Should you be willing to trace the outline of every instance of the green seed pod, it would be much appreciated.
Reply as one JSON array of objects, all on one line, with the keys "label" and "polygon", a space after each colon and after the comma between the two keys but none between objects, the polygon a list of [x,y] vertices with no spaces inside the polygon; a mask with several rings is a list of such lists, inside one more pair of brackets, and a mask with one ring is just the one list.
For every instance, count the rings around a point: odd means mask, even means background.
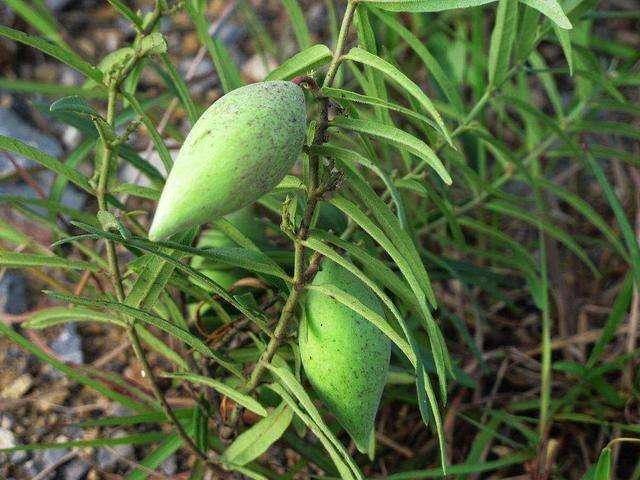
[{"label": "green seed pod", "polygon": [[[228,290],[233,284],[243,276],[247,274],[247,272],[239,268],[230,267],[199,256],[194,256],[191,262],[191,266],[197,269],[214,281],[219,285]],[[248,206],[230,214],[224,217],[242,233],[256,244],[261,244],[264,240],[264,227],[256,218],[252,207]],[[238,248],[237,244],[222,232],[216,229],[212,229],[203,232],[197,244],[197,248]]]},{"label": "green seed pod", "polygon": [[269,81],[245,86],[226,94],[207,109],[193,127],[186,139],[165,184],[149,234],[150,240],[159,240],[190,227],[211,221],[250,204],[275,187],[289,171],[301,152],[306,134],[306,109],[304,95],[300,86],[288,81]]},{"label": "green seed pod", "polygon": [[[360,451],[367,452],[372,435],[376,415],[385,383],[389,365],[391,347],[388,338],[370,322],[349,308],[320,292],[310,290],[306,296],[305,316],[300,326],[299,341],[302,363],[307,377],[318,395],[350,435]],[[383,316],[384,312],[377,297],[367,286],[351,273],[333,262],[325,260],[321,271],[316,275],[313,284],[327,284],[332,285],[355,297],[365,305]]]}]

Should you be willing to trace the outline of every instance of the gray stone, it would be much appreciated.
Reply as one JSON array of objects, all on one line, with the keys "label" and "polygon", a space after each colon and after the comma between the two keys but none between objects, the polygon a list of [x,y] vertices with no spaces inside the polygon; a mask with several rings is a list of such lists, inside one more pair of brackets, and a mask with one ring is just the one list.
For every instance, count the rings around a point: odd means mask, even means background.
[{"label": "gray stone", "polygon": [[40,454],[37,458],[42,464],[44,468],[46,468],[57,463],[69,452],[67,449],[56,448],[54,449],[49,449],[38,452]]},{"label": "gray stone", "polygon": [[10,429],[14,426],[15,422],[14,418],[11,414],[7,413],[4,413],[0,414],[0,428],[9,429]]},{"label": "gray stone", "polygon": [[78,210],[82,210],[87,199],[87,195],[83,192],[69,184],[63,193],[61,200],[63,205],[70,208]]},{"label": "gray stone", "polygon": [[31,459],[23,464],[21,469],[24,476],[21,478],[31,478],[38,474],[39,470],[38,466],[35,461],[36,460]]},{"label": "gray stone", "polygon": [[91,467],[91,465],[84,461],[80,459],[74,459],[67,464],[62,468],[63,480],[84,480],[86,477]]},{"label": "gray stone", "polygon": [[[11,448],[16,446],[15,436],[12,431],[5,428],[0,428],[0,448]],[[8,456],[12,462],[17,463],[24,461],[27,457],[27,453],[24,451],[17,451],[10,454],[0,454],[0,463],[2,463]]]},{"label": "gray stone", "polygon": [[56,12],[62,11],[64,9],[74,1],[72,0],[46,0],[46,3],[48,7],[52,10]]},{"label": "gray stone", "polygon": [[[54,138],[39,131],[35,128],[27,123],[16,113],[12,109],[4,107],[0,107],[0,134],[21,140],[23,142],[34,147],[43,152],[55,157],[61,156],[62,150],[60,145]],[[0,157],[0,175],[5,175],[14,171],[14,166],[6,155],[2,154]],[[19,155],[13,155],[17,164],[24,168],[28,168],[34,166],[35,162]]]},{"label": "gray stone", "polygon": [[[33,459],[35,468],[38,472],[42,472],[43,470],[56,464],[70,451],[66,449],[49,449],[35,452]],[[49,479],[53,479],[56,475],[55,469],[44,478]]]},{"label": "gray stone", "polygon": [[216,37],[230,48],[230,52],[233,56],[238,49],[237,47],[246,36],[246,28],[233,22],[225,22],[219,29]]},{"label": "gray stone", "polygon": [[82,341],[77,332],[76,324],[72,323],[69,323],[64,325],[62,330],[56,339],[51,343],[51,349],[57,353],[59,358],[66,363],[78,364],[82,364],[84,360],[82,348]]},{"label": "gray stone", "polygon": [[170,477],[176,474],[178,468],[177,465],[177,460],[176,455],[171,455],[164,460],[160,467],[161,472]]},{"label": "gray stone", "polygon": [[313,4],[309,9],[307,16],[307,22],[310,32],[314,34],[319,35],[325,31],[327,27],[327,14],[325,5],[319,2]]},{"label": "gray stone", "polygon": [[3,312],[11,314],[23,314],[27,309],[27,302],[25,277],[19,271],[11,270],[6,270],[0,281],[0,308]]},{"label": "gray stone", "polygon": [[[99,468],[105,470],[111,469],[119,463],[120,458],[133,459],[134,453],[134,449],[132,445],[127,444],[125,445],[117,445],[113,447],[103,447],[98,449],[96,458]],[[116,431],[112,437],[118,438],[128,435],[123,431]]]}]

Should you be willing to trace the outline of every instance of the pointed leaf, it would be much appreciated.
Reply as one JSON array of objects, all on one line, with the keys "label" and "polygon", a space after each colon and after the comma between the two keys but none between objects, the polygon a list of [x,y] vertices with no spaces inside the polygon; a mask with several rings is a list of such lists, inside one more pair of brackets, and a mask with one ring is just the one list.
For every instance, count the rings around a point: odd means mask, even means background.
[{"label": "pointed leaf", "polygon": [[360,48],[354,47],[342,58],[365,64],[382,72],[397,84],[400,90],[407,93],[417,100],[435,121],[438,125],[441,132],[450,144],[451,142],[450,135],[438,111],[436,110],[431,101],[418,85],[417,85],[398,69],[393,65],[385,60]]},{"label": "pointed leaf", "polygon": [[310,72],[326,64],[330,61],[332,54],[327,46],[320,44],[316,44],[298,53],[287,60],[268,74],[264,80],[284,80],[291,79],[297,75]]},{"label": "pointed leaf", "polygon": [[448,185],[452,184],[452,179],[442,163],[435,153],[427,144],[408,133],[398,128],[372,121],[343,117],[338,117],[331,122],[331,125],[345,129],[374,136],[397,146],[397,147],[406,149],[421,159],[434,169],[444,182]]},{"label": "pointed leaf", "polygon": [[233,465],[243,466],[262,455],[274,443],[281,437],[288,427],[291,422],[293,415],[293,410],[284,402],[265,417],[247,430],[238,436],[220,457],[221,461]]}]

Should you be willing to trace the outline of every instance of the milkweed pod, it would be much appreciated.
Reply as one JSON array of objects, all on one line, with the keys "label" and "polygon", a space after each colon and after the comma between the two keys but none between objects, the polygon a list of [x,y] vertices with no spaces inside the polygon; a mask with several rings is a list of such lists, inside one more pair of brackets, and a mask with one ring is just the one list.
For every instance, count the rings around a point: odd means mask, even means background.
[{"label": "milkweed pod", "polygon": [[[227,290],[247,272],[241,269],[218,263],[201,256],[194,256],[191,261],[191,267],[195,268],[222,287]],[[257,244],[264,243],[265,239],[264,226],[256,216],[251,205],[226,215],[225,219],[250,240]],[[239,248],[236,243],[221,231],[214,228],[202,232],[196,246],[201,249],[214,248]]]},{"label": "milkweed pod", "polygon": [[160,240],[187,228],[214,220],[250,204],[275,187],[289,171],[301,152],[306,134],[306,109],[304,95],[300,86],[288,81],[268,81],[245,86],[232,91],[222,97],[206,110],[190,131],[171,170],[160,198],[149,234],[150,240]]},{"label": "milkweed pod", "polygon": [[[368,452],[377,412],[388,372],[391,346],[387,337],[374,325],[346,306],[318,291],[309,290],[305,303],[305,314],[300,326],[299,341],[302,363],[306,375],[317,394],[353,439],[358,449],[363,452]],[[350,272],[335,263],[325,260],[321,271],[316,276],[312,284],[329,284],[355,297],[364,305],[384,316],[384,312],[377,297],[366,285]]]}]

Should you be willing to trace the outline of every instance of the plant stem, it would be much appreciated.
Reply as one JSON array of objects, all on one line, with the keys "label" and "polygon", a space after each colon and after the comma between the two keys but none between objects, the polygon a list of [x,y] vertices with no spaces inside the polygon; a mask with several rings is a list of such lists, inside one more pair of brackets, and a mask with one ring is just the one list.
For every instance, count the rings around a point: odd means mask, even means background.
[{"label": "plant stem", "polygon": [[330,86],[333,82],[341,61],[342,52],[353,18],[357,4],[357,0],[348,0],[347,7],[342,22],[339,33],[334,54],[323,83],[323,86]]},{"label": "plant stem", "polygon": [[[97,188],[96,193],[99,209],[106,212],[108,208],[106,200],[112,153],[112,147],[106,139],[103,144],[103,156],[100,168]],[[105,243],[110,274],[117,298],[121,302],[125,299],[125,295],[118,264],[117,255],[114,243],[110,240],[105,240]],[[114,126],[116,99],[117,101],[117,88],[113,85],[109,90],[108,96],[107,113],[106,121],[110,126]]]},{"label": "plant stem", "polygon": [[[294,241],[294,266],[293,285],[282,310],[272,337],[264,351],[257,362],[243,391],[248,394],[257,387],[268,365],[272,360],[286,334],[286,330],[295,313],[295,309],[306,284],[313,279],[318,268],[321,257],[316,256],[312,258],[307,269],[304,268],[305,259],[303,242],[308,237],[313,217],[318,204],[324,194],[332,186],[330,179],[326,186],[319,185],[319,159],[316,155],[311,160],[311,174],[307,204],[304,215]],[[343,18],[335,51],[326,76],[322,85],[327,86],[332,85],[340,63],[343,49],[355,12],[357,1],[350,0]],[[328,122],[328,112],[329,104],[328,99],[322,98],[321,120],[318,124],[313,143],[317,144],[324,143]],[[237,420],[237,409],[232,412],[230,422],[233,426]]]},{"label": "plant stem", "polygon": [[151,367],[146,357],[143,349],[134,322],[129,324],[127,331],[135,353],[142,365],[142,369],[152,388],[154,395],[159,402],[164,413],[174,426],[177,432],[189,450],[193,453],[210,467],[219,471],[219,467],[211,462],[205,453],[200,450],[186,431],[176,416],[160,388],[154,375]]}]

